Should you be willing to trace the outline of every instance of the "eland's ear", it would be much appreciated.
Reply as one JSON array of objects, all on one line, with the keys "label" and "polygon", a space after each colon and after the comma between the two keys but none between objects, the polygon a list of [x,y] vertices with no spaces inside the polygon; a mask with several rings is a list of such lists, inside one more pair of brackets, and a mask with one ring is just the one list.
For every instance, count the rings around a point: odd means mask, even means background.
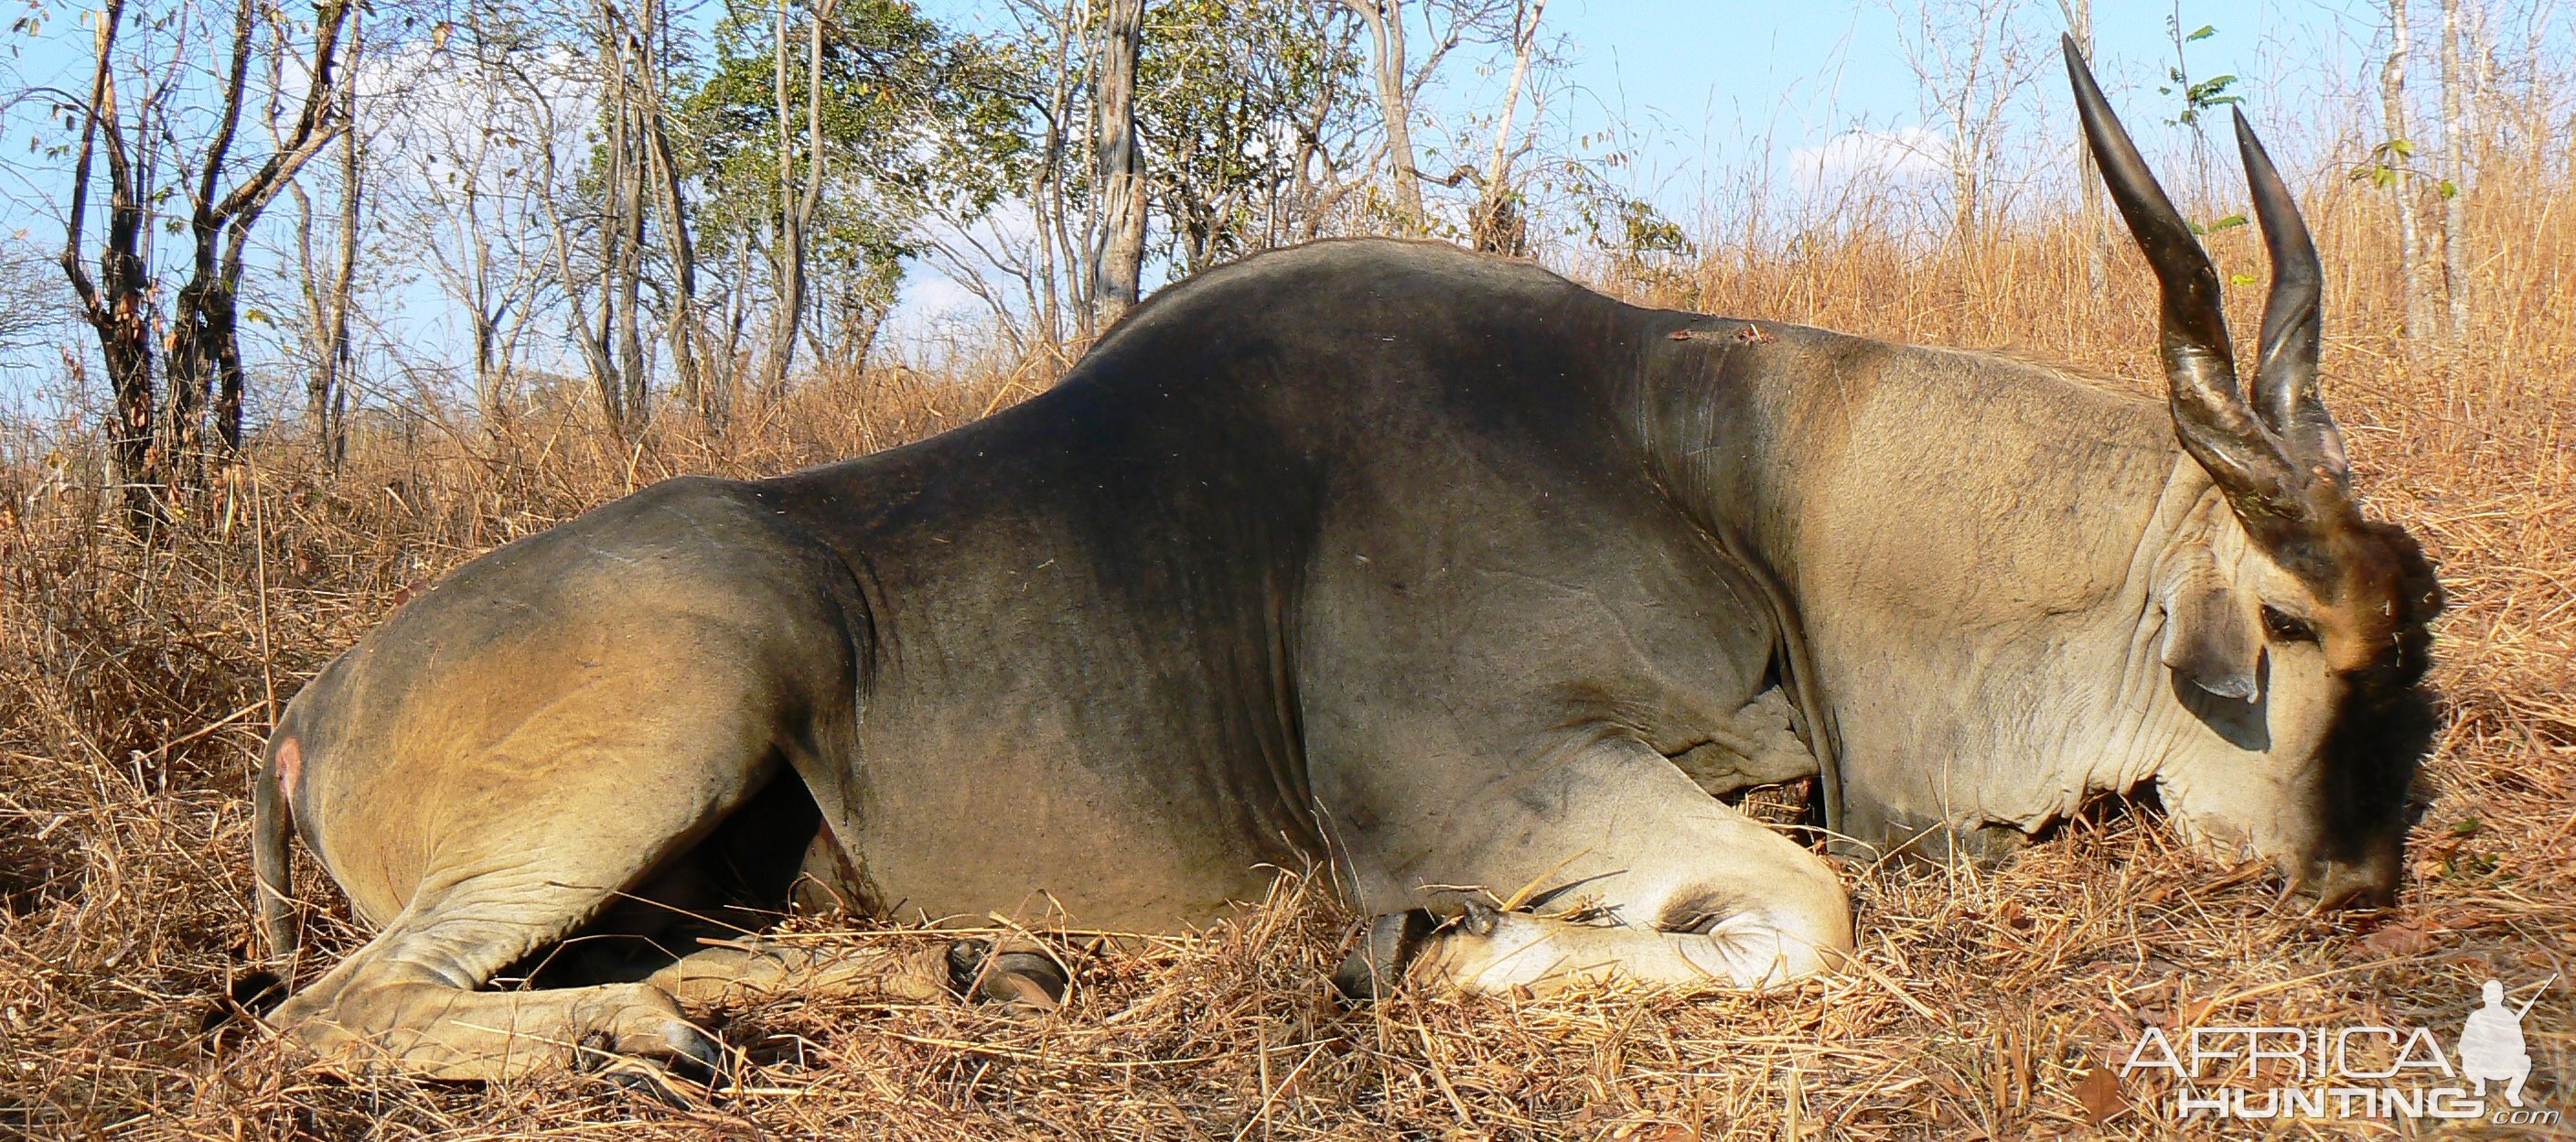
[{"label": "eland's ear", "polygon": [[2157,599],[2166,617],[2160,660],[2185,680],[2210,693],[2247,702],[2255,702],[2259,693],[2256,672],[2263,643],[2258,627],[2231,587],[2219,576],[2205,548],[2168,562],[2158,584]]}]

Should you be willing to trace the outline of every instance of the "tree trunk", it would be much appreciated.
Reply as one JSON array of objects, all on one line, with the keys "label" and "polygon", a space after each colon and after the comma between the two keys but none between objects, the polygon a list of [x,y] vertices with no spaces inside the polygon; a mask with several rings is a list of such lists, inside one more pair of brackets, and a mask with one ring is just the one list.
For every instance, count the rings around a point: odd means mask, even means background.
[{"label": "tree trunk", "polygon": [[[307,419],[318,433],[321,456],[326,466],[336,470],[345,461],[347,448],[346,419],[347,392],[354,375],[354,350],[350,330],[355,265],[360,244],[364,187],[359,133],[356,129],[356,83],[350,83],[342,90],[341,191],[337,260],[317,313],[320,337],[314,372],[307,393]],[[352,72],[363,50],[362,27],[352,26],[349,58]],[[478,319],[477,341],[483,340]]]},{"label": "tree trunk", "polygon": [[[97,334],[115,411],[109,434],[110,474],[124,501],[126,526],[141,534],[162,519],[160,493],[167,481],[155,443],[154,349],[148,295],[153,283],[140,253],[146,230],[146,205],[120,115],[112,67],[115,39],[122,26],[123,0],[107,0],[94,23],[94,71],[66,214],[64,250],[58,259],[78,298],[83,318]],[[85,218],[94,160],[103,141],[110,178],[108,223],[98,256],[99,276],[94,282],[85,266]]]},{"label": "tree trunk", "polygon": [[608,71],[607,100],[608,137],[605,141],[604,224],[601,228],[600,271],[605,275],[599,337],[613,366],[599,380],[600,394],[612,428],[623,440],[640,434],[651,414],[640,323],[641,262],[644,167],[636,81],[638,63],[631,39],[619,30],[614,14],[603,5],[600,13],[602,60]]},{"label": "tree trunk", "polygon": [[2466,137],[2462,114],[2465,80],[2460,51],[2461,0],[2442,0],[2441,73],[2444,159],[2442,193],[2446,289],[2449,305],[2449,341],[2455,350],[2466,344],[2471,299],[2465,214],[2465,159]]},{"label": "tree trunk", "polygon": [[764,399],[775,400],[783,391],[792,362],[797,322],[802,311],[803,269],[802,231],[792,224],[799,205],[794,191],[793,105],[789,96],[788,31],[789,3],[780,0],[773,24],[773,102],[777,118],[776,185],[777,202],[768,251],[774,288],[762,389]]},{"label": "tree trunk", "polygon": [[620,53],[609,29],[600,29],[601,95],[608,136],[601,149],[606,165],[597,225],[599,310],[588,336],[597,349],[589,354],[594,388],[608,429],[623,438],[627,423],[623,364],[616,339],[620,291],[616,280],[625,228],[621,212],[624,181],[621,170],[624,145],[625,110],[622,104],[625,94]]},{"label": "tree trunk", "polygon": [[[566,333],[580,351],[585,366],[604,405],[614,402],[617,391],[607,337],[609,327],[605,311],[594,322],[590,307],[597,274],[576,274],[571,259],[575,238],[573,225],[564,208],[572,196],[555,192],[563,183],[558,144],[564,133],[551,86],[531,81],[519,72],[505,70],[502,74],[518,84],[540,126],[534,137],[540,170],[539,192],[531,197],[549,225],[548,251],[556,287],[562,293]],[[478,254],[488,266],[488,251],[469,215],[469,232],[475,236]],[[603,408],[614,424],[613,408]]]},{"label": "tree trunk", "polygon": [[780,206],[772,258],[777,284],[764,389],[772,399],[784,391],[805,309],[808,305],[806,273],[810,230],[820,200],[825,164],[825,140],[821,117],[824,82],[822,48],[824,28],[838,0],[820,0],[809,12],[806,107],[807,163],[801,184],[794,174],[787,59],[787,9],[782,1],[774,30],[774,95],[778,117],[778,175]]},{"label": "tree trunk", "polygon": [[1363,20],[1371,38],[1374,85],[1386,139],[1388,164],[1402,225],[1409,231],[1419,231],[1424,215],[1416,153],[1410,134],[1410,106],[1406,91],[1406,51],[1401,0],[1344,0],[1345,4]]},{"label": "tree trunk", "polygon": [[2409,137],[2405,77],[2411,49],[2406,0],[2389,0],[2392,36],[2391,50],[2380,73],[2385,130],[2392,146],[2386,162],[2397,170],[2388,183],[2397,216],[2400,245],[2403,304],[2403,336],[2410,361],[2420,356],[2420,339],[2428,333],[2431,322],[2429,298],[2423,287],[2423,251],[2415,202],[2419,191],[2405,167],[2407,156],[2397,153],[2396,144],[2403,143],[2410,151],[2415,145]]},{"label": "tree trunk", "polygon": [[1070,108],[1072,83],[1067,67],[1073,36],[1070,19],[1050,10],[1053,37],[1047,108],[1036,162],[1032,167],[1027,193],[1031,206],[1036,237],[1034,245],[1038,262],[1032,294],[1041,339],[1051,346],[1062,342],[1066,336],[1060,290],[1063,285],[1058,253],[1067,205],[1061,174],[1067,147],[1065,120]]},{"label": "tree trunk", "polygon": [[459,196],[463,223],[459,231],[469,247],[472,260],[461,291],[467,295],[471,312],[471,333],[476,407],[489,427],[506,414],[507,397],[503,390],[504,371],[498,359],[500,316],[494,305],[492,283],[494,259],[491,243],[484,230],[480,213],[480,194],[475,182],[481,171],[479,161],[473,177],[466,180]]},{"label": "tree trunk", "polygon": [[664,43],[663,12],[658,0],[646,0],[640,17],[629,36],[635,41],[643,86],[643,123],[649,172],[674,279],[674,296],[665,334],[672,357],[673,370],[684,397],[710,427],[721,430],[730,412],[729,395],[703,373],[700,344],[704,340],[697,308],[696,254],[677,165],[670,148],[663,94],[665,64],[659,46]]},{"label": "tree trunk", "polygon": [[[2107,303],[2109,294],[2107,277],[2110,254],[2110,234],[2104,223],[2101,198],[2102,184],[2089,142],[2078,128],[2077,139],[2079,162],[2078,180],[2081,194],[2079,226],[2085,242],[2087,282],[2096,304]],[[2088,63],[2094,56],[2094,40],[2090,0],[2059,0],[2071,32]]]},{"label": "tree trunk", "polygon": [[238,295],[250,232],[266,208],[309,160],[349,125],[338,114],[339,40],[355,6],[353,0],[324,4],[315,11],[313,51],[303,105],[292,129],[260,166],[218,197],[243,108],[256,9],[249,0],[236,5],[231,65],[224,75],[216,132],[197,161],[189,229],[193,242],[191,277],[176,294],[171,321],[168,396],[161,432],[168,461],[182,484],[195,484],[207,457],[204,432],[211,426],[224,456],[236,456],[241,448],[245,377],[237,335]]},{"label": "tree trunk", "polygon": [[[630,86],[621,100],[624,120],[620,127],[616,221],[620,228],[619,255],[613,267],[618,298],[618,353],[626,434],[640,434],[651,420],[650,379],[641,326],[640,303],[644,233],[644,164],[641,154],[641,133]],[[631,81],[631,58],[627,78]]]},{"label": "tree trunk", "polygon": [[1471,240],[1477,250],[1518,256],[1527,252],[1526,227],[1519,208],[1517,186],[1511,170],[1511,143],[1518,105],[1530,68],[1539,26],[1547,0],[1530,0],[1524,9],[1515,12],[1513,69],[1506,89],[1506,102],[1500,113],[1478,201],[1470,221]]},{"label": "tree trunk", "polygon": [[230,66],[224,75],[217,129],[200,169],[189,226],[192,248],[192,273],[176,294],[168,346],[166,400],[161,425],[161,444],[178,484],[194,487],[203,473],[205,414],[213,392],[221,334],[213,327],[231,315],[217,269],[225,220],[216,216],[215,188],[238,126],[246,83],[254,16],[249,2],[236,2]]},{"label": "tree trunk", "polygon": [[1094,295],[1100,328],[1107,328],[1139,300],[1146,224],[1147,190],[1134,113],[1135,84],[1141,52],[1143,0],[1107,0],[1101,65],[1095,93],[1104,222]]}]

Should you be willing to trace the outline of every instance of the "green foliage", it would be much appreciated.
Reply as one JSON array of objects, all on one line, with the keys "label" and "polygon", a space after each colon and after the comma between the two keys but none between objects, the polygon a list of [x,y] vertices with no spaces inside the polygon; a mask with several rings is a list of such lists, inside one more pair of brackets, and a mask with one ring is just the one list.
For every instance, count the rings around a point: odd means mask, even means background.
[{"label": "green foliage", "polygon": [[[2352,168],[2348,176],[2352,181],[2367,182],[2375,189],[2394,188],[2402,178],[2425,176],[2408,168],[2404,162],[2415,155],[2417,149],[2411,141],[2399,138],[2384,141],[2374,146],[2365,161]],[[2448,198],[2457,191],[2447,182],[2441,182],[2442,196]]]},{"label": "green foliage", "polygon": [[[934,206],[960,218],[980,217],[1010,185],[1024,149],[1017,78],[1005,51],[976,38],[952,33],[922,15],[909,0],[842,0],[823,29],[820,117],[825,179],[812,235],[812,270],[822,286],[876,284],[889,299],[916,222]],[[676,146],[702,193],[700,243],[718,252],[743,244],[766,249],[782,219],[775,7],[737,0],[716,30],[713,66],[679,108],[687,139]],[[786,54],[788,177],[796,186],[807,171],[809,7],[790,13]]]},{"label": "green foliage", "polygon": [[2222,75],[2196,81],[2189,78],[2183,51],[2184,45],[2209,39],[2218,33],[2214,25],[2205,25],[2184,34],[2172,16],[2167,21],[2175,33],[2176,62],[2167,69],[2169,83],[2158,88],[2160,94],[2181,96],[2182,109],[2176,117],[2166,120],[2170,124],[2197,128],[2203,112],[2222,106],[2241,103],[2243,97],[2229,93],[2240,78],[2234,75]]},{"label": "green foliage", "polygon": [[[2197,126],[2201,112],[2220,106],[2241,103],[2241,96],[2226,93],[2239,79],[2233,75],[2223,75],[2197,81],[2188,81],[2184,72],[2178,68],[2170,68],[2168,77],[2180,87],[2184,109],[2170,123],[2186,126]],[[2174,94],[2176,86],[2159,86],[2159,93]]]},{"label": "green foliage", "polygon": [[1687,258],[1696,252],[1679,224],[1665,217],[1645,200],[1631,198],[1619,203],[1619,215],[1624,233],[1623,251],[1631,255],[1666,254]]},{"label": "green foliage", "polygon": [[1174,255],[1190,269],[1200,269],[1300,237],[1288,230],[1298,199],[1322,163],[1346,168],[1355,161],[1360,115],[1368,109],[1357,44],[1358,24],[1341,4],[1303,0],[1158,0],[1147,8],[1137,90],[1137,120],[1151,188],[1170,221]]}]

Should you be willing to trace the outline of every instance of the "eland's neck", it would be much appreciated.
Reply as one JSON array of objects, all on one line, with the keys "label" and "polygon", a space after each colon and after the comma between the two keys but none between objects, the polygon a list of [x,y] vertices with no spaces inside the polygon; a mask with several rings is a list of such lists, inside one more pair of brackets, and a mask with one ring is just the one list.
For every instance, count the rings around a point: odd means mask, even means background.
[{"label": "eland's neck", "polygon": [[1885,832],[1983,822],[2035,823],[2154,766],[2160,730],[2141,713],[2159,706],[2148,585],[2154,559],[2208,487],[2178,448],[2162,406],[2006,357],[1897,345],[1765,322],[1741,336],[1744,323],[1708,318],[1651,364],[1635,420],[1656,473],[1704,524],[1765,565],[1791,597],[1839,736],[1847,829]]}]

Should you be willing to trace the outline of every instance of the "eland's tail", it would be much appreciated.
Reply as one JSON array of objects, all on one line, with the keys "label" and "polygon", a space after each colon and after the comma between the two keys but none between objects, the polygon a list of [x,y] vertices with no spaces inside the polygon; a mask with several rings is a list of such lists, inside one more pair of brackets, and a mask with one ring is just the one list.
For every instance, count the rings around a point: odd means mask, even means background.
[{"label": "eland's tail", "polygon": [[272,736],[254,784],[254,831],[252,851],[258,922],[272,959],[291,961],[299,944],[292,888],[288,848],[292,823],[289,787],[300,774],[300,744],[283,730]]}]

